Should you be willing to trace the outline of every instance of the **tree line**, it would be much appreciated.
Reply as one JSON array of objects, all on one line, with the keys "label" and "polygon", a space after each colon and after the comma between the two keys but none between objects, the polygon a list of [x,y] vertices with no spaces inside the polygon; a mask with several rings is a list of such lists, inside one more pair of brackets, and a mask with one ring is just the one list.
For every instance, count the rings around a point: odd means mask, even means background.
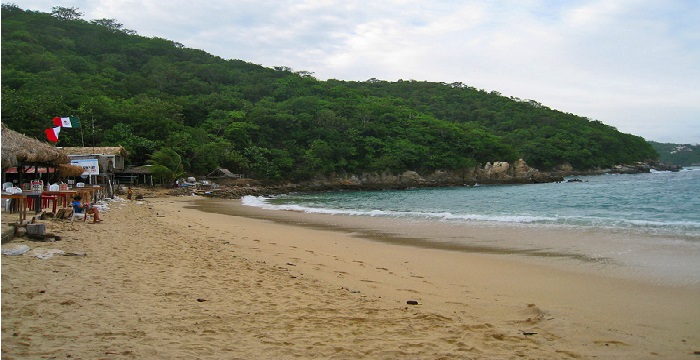
[{"label": "tree line", "polygon": [[320,81],[307,71],[297,71],[285,66],[269,68],[239,60],[218,57],[167,39],[143,37],[112,19],[84,20],[77,8],[54,7],[52,13],[24,10],[12,4],[2,4],[2,121],[16,131],[40,138],[54,116],[80,116],[82,128],[60,132],[59,146],[125,146],[132,164],[143,164],[166,153],[181,158],[183,173],[206,174],[221,166],[257,179],[298,180],[329,174],[412,170],[423,172],[439,169],[460,170],[491,161],[512,161],[523,158],[532,166],[545,170],[567,163],[579,170],[658,159],[656,151],[641,137],[621,133],[614,128],[594,120],[548,108],[536,101],[511,98],[458,83],[441,83],[410,80],[392,82],[372,79],[362,82],[335,80]]},{"label": "tree line", "polygon": [[664,143],[649,141],[652,147],[656,150],[659,155],[659,160],[664,163],[683,166],[700,166],[700,144],[686,144]]}]

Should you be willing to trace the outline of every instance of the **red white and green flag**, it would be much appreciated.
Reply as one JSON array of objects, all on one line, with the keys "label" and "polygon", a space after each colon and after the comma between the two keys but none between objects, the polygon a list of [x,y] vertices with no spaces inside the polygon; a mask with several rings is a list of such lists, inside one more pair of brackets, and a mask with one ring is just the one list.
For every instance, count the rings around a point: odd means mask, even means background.
[{"label": "red white and green flag", "polygon": [[68,128],[76,128],[80,127],[79,117],[55,117],[53,120],[55,126],[63,127]]},{"label": "red white and green flag", "polygon": [[57,125],[57,127],[46,129],[45,131],[48,141],[54,142],[58,142],[58,136],[60,132],[61,127]]}]

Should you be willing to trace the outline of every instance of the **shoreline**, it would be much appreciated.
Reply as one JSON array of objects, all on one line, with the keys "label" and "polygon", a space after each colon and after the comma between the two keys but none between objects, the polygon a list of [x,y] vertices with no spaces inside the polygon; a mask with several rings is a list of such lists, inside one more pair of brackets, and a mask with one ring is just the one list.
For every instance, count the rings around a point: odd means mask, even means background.
[{"label": "shoreline", "polygon": [[[298,226],[308,214],[290,214],[286,224],[266,216],[254,217],[203,212],[190,207],[214,207],[217,201],[192,197],[165,197],[136,202],[111,203],[104,223],[93,225],[49,222],[52,231],[63,234],[63,242],[47,243],[19,240],[32,246],[88,253],[83,257],[57,257],[45,260],[23,256],[2,258],[2,358],[50,356],[148,358],[398,358],[691,358],[700,348],[700,292],[697,288],[641,282],[569,267],[575,260],[564,258],[552,264],[538,264],[525,257],[422,248],[366,239],[354,228]],[[408,300],[418,301],[419,305],[407,305]]]},{"label": "shoreline", "polygon": [[[483,248],[475,247],[455,248],[450,244],[421,243],[421,239],[405,235],[418,232],[415,227],[396,232],[397,224],[382,218],[353,217],[283,211],[266,210],[242,205],[239,200],[224,200],[226,210],[236,209],[232,213],[216,206],[208,199],[195,199],[186,207],[212,214],[251,218],[270,224],[297,227],[302,233],[306,230],[329,232],[332,239],[341,233],[345,242],[359,242],[356,248],[349,247],[350,253],[359,259],[354,261],[376,269],[384,269],[387,256],[396,257],[394,267],[403,266],[400,260],[403,255],[417,268],[411,276],[422,283],[424,278],[430,278],[432,283],[438,283],[438,278],[454,273],[437,286],[441,291],[432,294],[434,301],[451,310],[451,304],[462,304],[460,295],[446,289],[454,286],[469,287],[475,285],[492,296],[485,307],[492,307],[491,301],[506,303],[501,297],[529,299],[528,304],[539,308],[566,308],[571,307],[580,313],[575,317],[585,322],[595,318],[603,324],[614,319],[621,324],[633,319],[647,318],[648,325],[663,322],[681,324],[690,317],[696,321],[685,324],[690,332],[700,329],[700,312],[693,304],[700,300],[700,288],[696,279],[691,283],[669,283],[664,279],[649,279],[645,276],[623,271],[625,267],[608,262],[584,261],[575,254],[537,254],[533,256],[523,249],[532,245],[524,242],[520,249],[495,246]],[[505,237],[523,237],[522,229],[508,228],[504,229],[466,226],[480,231],[471,237],[488,243],[501,240]],[[527,229],[546,238],[565,237],[572,243],[584,235],[600,237],[601,233],[589,230],[572,232],[559,229],[540,229]],[[380,297],[392,297],[397,304],[402,303],[404,294],[365,286],[375,281],[357,277],[353,286]],[[520,306],[517,301],[495,312],[510,311]],[[600,242],[619,237],[625,238],[626,234],[610,234]],[[326,250],[335,257],[338,251],[331,247]],[[437,258],[434,262],[425,256],[426,251]],[[673,306],[676,310],[665,316],[668,306]],[[434,227],[429,227],[428,232],[439,234]],[[369,253],[376,254],[371,262],[367,258]],[[291,247],[297,247],[292,240],[285,243]],[[334,282],[335,278],[325,275],[326,280]],[[305,244],[310,247],[318,247],[319,243]],[[398,220],[398,226],[405,226],[404,222]],[[502,284],[496,284],[493,279],[498,279]],[[342,268],[339,273],[348,272]],[[344,279],[336,286],[342,286]],[[431,274],[426,276],[417,273]]]},{"label": "shoreline", "polygon": [[[468,253],[514,256],[521,262],[531,258],[533,263],[559,262],[567,269],[575,268],[584,271],[604,272],[608,276],[613,276],[642,281],[700,289],[700,279],[696,276],[700,270],[695,261],[700,258],[699,248],[690,243],[680,251],[676,249],[678,237],[670,238],[665,235],[657,235],[618,230],[553,226],[515,225],[504,223],[456,222],[437,222],[429,220],[405,219],[386,217],[337,215],[280,210],[270,210],[253,206],[243,205],[240,199],[234,200],[210,199],[203,202],[196,201],[189,208],[207,212],[269,220],[284,224],[303,226],[314,229],[338,231],[362,238],[391,244]],[[650,255],[660,259],[671,256],[678,262],[670,265],[658,264],[649,259]],[[658,265],[669,267],[662,270],[649,268]],[[629,244],[630,239],[634,239],[635,244]],[[633,248],[640,247],[643,251]]]}]

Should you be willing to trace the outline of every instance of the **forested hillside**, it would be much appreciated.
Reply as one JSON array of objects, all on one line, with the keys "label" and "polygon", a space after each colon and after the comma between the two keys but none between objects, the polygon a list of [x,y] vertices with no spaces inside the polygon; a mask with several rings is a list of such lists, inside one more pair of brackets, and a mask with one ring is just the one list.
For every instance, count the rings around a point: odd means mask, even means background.
[{"label": "forested hillside", "polygon": [[650,141],[650,143],[660,156],[660,161],[669,164],[684,166],[700,166],[700,144],[690,145],[692,144],[683,144],[661,143]]},{"label": "forested hillside", "polygon": [[320,174],[415,170],[421,172],[439,169],[462,169],[490,161],[513,161],[520,158],[543,170],[568,162],[580,170],[657,159],[656,151],[641,137],[619,133],[615,128],[578,116],[547,108],[535,101],[509,98],[459,83],[452,84],[411,81],[390,82],[371,79],[361,83],[337,80],[319,81],[308,72],[283,67],[267,68],[240,60],[226,60],[166,39],[141,37],[112,19],[84,20],[78,9],[55,8],[52,14],[23,10],[13,5],[2,5],[2,122],[19,132],[42,139],[54,116],[79,116],[82,128],[61,131],[58,146],[126,146],[133,164],[143,164],[156,151],[173,149],[182,158],[185,171],[204,175],[219,166],[260,179],[304,179]]}]

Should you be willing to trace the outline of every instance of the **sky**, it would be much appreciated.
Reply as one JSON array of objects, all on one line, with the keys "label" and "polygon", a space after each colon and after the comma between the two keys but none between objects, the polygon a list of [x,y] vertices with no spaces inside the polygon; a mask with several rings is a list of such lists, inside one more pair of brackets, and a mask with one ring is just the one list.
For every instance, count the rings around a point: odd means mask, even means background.
[{"label": "sky", "polygon": [[700,0],[394,0],[372,1],[337,0],[58,0],[2,0],[26,9],[50,13],[53,6],[76,7],[85,20],[113,19],[142,36],[163,38],[227,59],[238,59],[268,67],[280,66],[313,73],[314,78],[363,81],[373,78],[386,81],[409,80],[452,83],[457,82],[476,88],[540,102],[547,107],[597,120],[648,140],[676,143],[700,144]]}]

